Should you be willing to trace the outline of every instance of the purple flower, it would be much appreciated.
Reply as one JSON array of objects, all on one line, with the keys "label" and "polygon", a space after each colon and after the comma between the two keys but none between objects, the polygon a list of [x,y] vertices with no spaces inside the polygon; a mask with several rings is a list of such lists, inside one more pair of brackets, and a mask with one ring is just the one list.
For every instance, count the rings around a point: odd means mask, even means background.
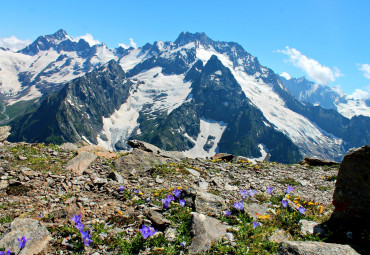
[{"label": "purple flower", "polygon": [[163,199],[161,200],[162,202],[163,207],[166,209],[168,209],[170,204],[171,200],[170,201],[167,197],[167,199]]},{"label": "purple flower", "polygon": [[80,231],[81,234],[84,242],[85,247],[86,246],[90,246],[88,245],[92,242],[90,233],[88,232],[90,231]]},{"label": "purple flower", "polygon": [[308,211],[302,206],[299,207],[299,212],[300,214],[304,214],[305,211]]},{"label": "purple flower", "polygon": [[138,194],[139,193],[141,192],[137,189],[133,189],[134,192]]},{"label": "purple flower", "polygon": [[27,241],[31,239],[28,239],[24,236],[22,236],[22,238],[18,238],[19,246],[20,249],[23,249],[25,246]]},{"label": "purple flower", "polygon": [[287,194],[294,190],[294,187],[289,185],[287,185],[286,194]]},{"label": "purple flower", "polygon": [[174,189],[176,190],[172,191],[172,193],[175,197],[179,198],[181,193],[181,189]]},{"label": "purple flower", "polygon": [[244,190],[240,190],[241,197],[244,199],[246,199],[248,196],[248,192]]},{"label": "purple flower", "polygon": [[152,236],[157,232],[154,228],[147,226],[143,225],[142,228],[143,229],[139,229],[142,234],[144,239],[146,239],[151,236]]},{"label": "purple flower", "polygon": [[267,193],[270,194],[271,194],[274,188],[272,187],[267,187]]},{"label": "purple flower", "polygon": [[245,208],[244,207],[243,201],[238,202],[240,203],[234,203],[234,208],[241,211]]},{"label": "purple flower", "polygon": [[180,243],[180,246],[183,248],[185,248],[186,245],[186,241],[184,241]]},{"label": "purple flower", "polygon": [[71,222],[72,221],[77,225],[79,223],[81,223],[81,214],[77,215],[75,215],[71,218]]},{"label": "purple flower", "polygon": [[181,199],[179,200],[180,206],[184,207],[185,205],[185,200],[183,199]]},{"label": "purple flower", "polygon": [[253,229],[257,228],[260,224],[259,222],[255,221],[253,223]]},{"label": "purple flower", "polygon": [[123,186],[119,186],[118,191],[121,192],[126,189],[125,188],[124,186]]},{"label": "purple flower", "polygon": [[0,251],[0,255],[11,255],[11,252],[8,248],[7,252]]},{"label": "purple flower", "polygon": [[83,231],[84,225],[80,222],[78,222],[75,226],[80,232]]},{"label": "purple flower", "polygon": [[230,211],[226,210],[224,211],[223,212],[225,217],[227,217],[231,215],[233,213]]},{"label": "purple flower", "polygon": [[281,202],[284,208],[286,208],[288,204],[288,201],[286,200],[282,200]]},{"label": "purple flower", "polygon": [[256,193],[257,195],[258,191],[251,189],[249,189],[249,194],[252,198]]},{"label": "purple flower", "polygon": [[167,195],[167,199],[170,201],[174,201],[175,200],[174,196],[170,195]]},{"label": "purple flower", "polygon": [[145,199],[146,203],[149,203],[151,199],[149,197]]}]

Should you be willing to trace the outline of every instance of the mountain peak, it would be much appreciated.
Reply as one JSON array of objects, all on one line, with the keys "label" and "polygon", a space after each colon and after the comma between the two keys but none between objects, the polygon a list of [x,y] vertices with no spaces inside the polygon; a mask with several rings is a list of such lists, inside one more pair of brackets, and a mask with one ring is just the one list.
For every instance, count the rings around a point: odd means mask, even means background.
[{"label": "mountain peak", "polygon": [[213,43],[213,42],[204,32],[198,33],[200,32],[194,33],[186,32],[182,32],[175,41],[175,45],[176,44],[184,45],[190,42],[200,41],[203,45],[204,44],[208,45]]},{"label": "mountain peak", "polygon": [[55,37],[53,38],[60,40],[66,39],[68,35],[67,34],[65,30],[61,29],[58,30],[58,31],[51,35],[51,37]]}]

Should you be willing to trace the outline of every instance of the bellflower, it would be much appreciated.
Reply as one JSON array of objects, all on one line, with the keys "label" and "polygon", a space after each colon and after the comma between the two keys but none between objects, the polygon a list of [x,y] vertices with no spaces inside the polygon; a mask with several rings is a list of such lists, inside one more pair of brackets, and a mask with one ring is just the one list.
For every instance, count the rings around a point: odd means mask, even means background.
[{"label": "bellflower", "polygon": [[24,236],[20,237],[22,238],[18,238],[19,246],[20,249],[23,249],[25,246],[27,241],[31,239],[28,239]]},{"label": "bellflower", "polygon": [[253,229],[257,228],[260,224],[259,222],[255,221],[253,223]]},{"label": "bellflower", "polygon": [[71,218],[71,222],[72,221],[77,225],[79,223],[81,223],[81,214],[77,215],[75,215]]},{"label": "bellflower", "polygon": [[162,204],[165,209],[168,209],[169,207],[169,203],[170,205],[171,200],[167,199],[162,199],[161,202],[162,200]]},{"label": "bellflower", "polygon": [[186,241],[184,241],[180,243],[180,246],[183,248],[185,248],[186,245]]},{"label": "bellflower", "polygon": [[272,187],[267,187],[267,193],[270,194],[271,194],[274,188]]},{"label": "bellflower", "polygon": [[244,207],[243,201],[241,201],[237,203],[234,203],[234,208],[241,211],[245,208]]},{"label": "bellflower", "polygon": [[289,185],[287,185],[286,194],[287,194],[294,190],[294,187]]},{"label": "bellflower", "polygon": [[7,252],[0,251],[0,255],[11,255],[11,252],[8,248]]},{"label": "bellflower", "polygon": [[173,192],[172,190],[172,194],[176,197],[179,198],[181,193],[181,190],[177,189],[176,188]]},{"label": "bellflower", "polygon": [[244,199],[246,199],[248,196],[248,192],[244,190],[240,190],[241,197]]},{"label": "bellflower", "polygon": [[119,186],[118,191],[121,192],[126,188],[123,186]]},{"label": "bellflower", "polygon": [[288,204],[288,201],[286,200],[282,200],[281,202],[284,208],[286,208]]},{"label": "bellflower", "polygon": [[304,214],[305,211],[308,211],[302,206],[299,207],[299,212],[300,214]]},{"label": "bellflower", "polygon": [[142,234],[144,239],[148,239],[147,238],[154,235],[157,231],[152,227],[147,226],[143,225],[141,229],[139,229]]},{"label": "bellflower", "polygon": [[182,207],[186,206],[185,205],[185,200],[184,199],[180,199],[179,202]]},{"label": "bellflower", "polygon": [[224,211],[223,212],[225,217],[227,217],[231,215],[233,213],[230,211],[226,210]]},{"label": "bellflower", "polygon": [[81,233],[85,246],[89,246],[89,245],[92,241],[91,236],[89,232],[90,231],[81,231]]}]

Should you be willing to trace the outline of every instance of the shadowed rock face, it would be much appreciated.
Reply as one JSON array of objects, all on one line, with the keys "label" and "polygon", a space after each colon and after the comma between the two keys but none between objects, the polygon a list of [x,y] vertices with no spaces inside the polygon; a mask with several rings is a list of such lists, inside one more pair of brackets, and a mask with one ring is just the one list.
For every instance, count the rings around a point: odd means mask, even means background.
[{"label": "shadowed rock face", "polygon": [[339,170],[335,191],[333,197],[333,202],[335,209],[329,221],[335,229],[342,229],[353,232],[354,238],[361,235],[362,231],[368,229],[370,222],[370,145],[367,145],[350,152],[345,156]]},{"label": "shadowed rock face", "polygon": [[347,154],[343,160],[339,171],[333,198],[333,203],[335,207],[335,211],[332,218],[338,220],[352,221],[357,220],[365,220],[369,221],[370,211],[370,145],[367,145]]}]

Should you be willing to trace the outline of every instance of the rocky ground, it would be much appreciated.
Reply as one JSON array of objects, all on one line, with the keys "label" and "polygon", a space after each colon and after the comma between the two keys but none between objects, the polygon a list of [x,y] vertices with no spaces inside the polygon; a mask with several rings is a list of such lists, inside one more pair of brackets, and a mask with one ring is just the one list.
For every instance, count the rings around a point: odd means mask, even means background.
[{"label": "rocky ground", "polygon": [[[3,142],[0,146],[0,247],[5,253],[8,249],[15,254],[204,254],[272,254],[276,253],[285,254],[303,241],[309,250],[322,249],[307,241],[321,241],[326,227],[317,225],[328,219],[333,209],[331,204],[339,166],[284,165],[272,162],[262,162],[252,163],[243,158],[234,157],[230,162],[220,159],[187,159],[176,153],[165,152],[149,145],[137,146],[132,153],[112,153],[98,147],[67,144],[60,146],[51,145]],[[91,241],[87,247],[71,218],[80,214],[85,231],[89,231]],[[169,208],[163,208],[163,200],[175,190],[181,190],[181,195],[169,204]],[[143,225],[153,227],[157,232],[152,236],[144,239],[141,230]],[[332,248],[344,254],[357,254],[352,248],[343,245]],[[19,248],[17,239],[23,236],[30,239],[24,248]],[[258,191],[255,195],[242,198],[239,190]],[[233,204],[244,200],[244,210],[236,210]],[[282,198],[290,202],[286,209],[281,203]],[[302,214],[297,210],[301,205],[308,210]],[[294,187],[293,191],[286,195],[287,185]],[[267,187],[273,187],[272,194],[267,194]],[[225,216],[223,211],[231,211],[231,216]],[[184,200],[185,206],[180,205],[180,199]],[[253,229],[253,222],[260,225]]]}]

